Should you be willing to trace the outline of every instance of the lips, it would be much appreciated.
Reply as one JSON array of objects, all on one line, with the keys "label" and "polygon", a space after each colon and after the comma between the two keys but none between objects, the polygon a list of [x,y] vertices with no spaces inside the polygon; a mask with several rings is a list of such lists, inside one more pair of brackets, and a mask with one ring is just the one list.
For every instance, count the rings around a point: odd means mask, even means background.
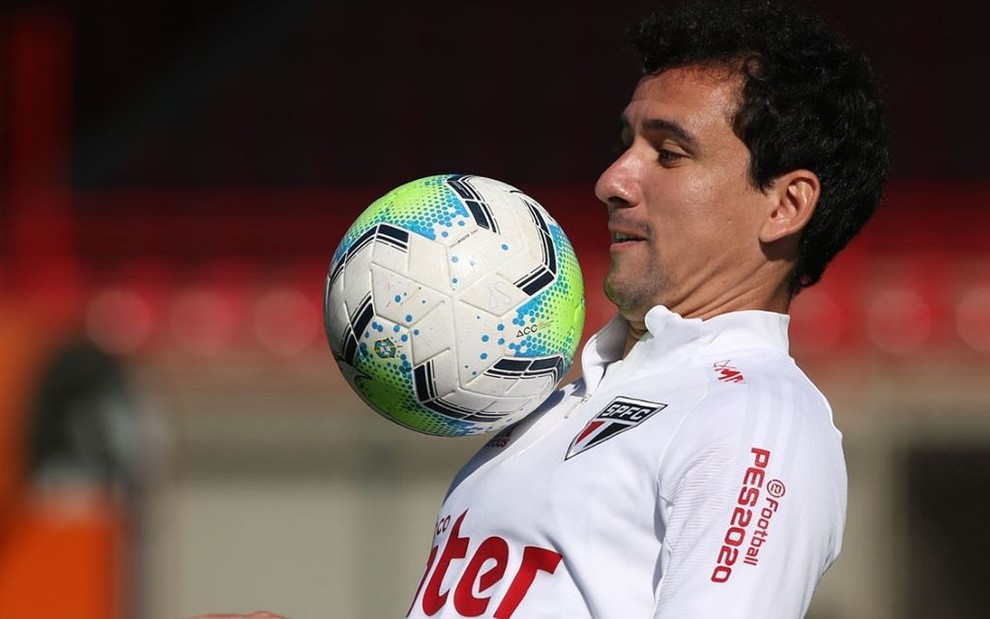
[{"label": "lips", "polygon": [[628,228],[610,227],[609,229],[611,241],[613,245],[619,245],[637,242],[645,240],[641,233],[635,232]]},{"label": "lips", "polygon": [[644,240],[640,237],[636,236],[626,233],[613,231],[611,234],[611,239],[613,243],[635,241],[639,241]]}]

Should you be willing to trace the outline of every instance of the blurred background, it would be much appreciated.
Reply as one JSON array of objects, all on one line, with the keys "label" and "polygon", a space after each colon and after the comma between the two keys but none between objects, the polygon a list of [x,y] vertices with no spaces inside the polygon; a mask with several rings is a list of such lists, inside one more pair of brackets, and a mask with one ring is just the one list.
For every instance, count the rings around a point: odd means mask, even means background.
[{"label": "blurred background", "polygon": [[[375,198],[398,184],[430,174],[465,171],[514,183],[544,204],[574,241],[586,276],[589,304],[586,337],[612,316],[599,287],[608,262],[603,212],[591,189],[617,145],[616,119],[635,84],[635,66],[621,48],[622,27],[665,2],[568,4],[207,1],[197,2],[31,1],[0,4],[0,618],[167,619],[208,612],[272,609],[297,619],[333,617],[400,618],[406,612],[429,549],[434,519],[451,476],[484,439],[437,439],[402,430],[365,409],[342,381],[321,331],[321,292],[330,255],[351,220]],[[832,401],[850,464],[850,506],[844,552],[815,595],[813,619],[982,618],[990,616],[987,524],[990,518],[990,69],[987,4],[881,2],[810,2],[872,57],[889,110],[893,173],[883,207],[870,227],[793,306],[793,354]]]}]

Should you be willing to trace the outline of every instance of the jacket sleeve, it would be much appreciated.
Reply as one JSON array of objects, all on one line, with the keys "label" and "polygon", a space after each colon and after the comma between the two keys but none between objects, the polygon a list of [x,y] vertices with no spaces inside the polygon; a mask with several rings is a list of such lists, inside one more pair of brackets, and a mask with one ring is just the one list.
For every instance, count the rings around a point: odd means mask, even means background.
[{"label": "jacket sleeve", "polygon": [[655,580],[655,619],[799,618],[805,615],[818,581],[837,556],[841,545],[846,503],[846,473],[839,431],[834,427],[827,401],[805,378],[767,376],[739,384],[717,385],[683,422],[658,471],[657,535],[662,539]]}]

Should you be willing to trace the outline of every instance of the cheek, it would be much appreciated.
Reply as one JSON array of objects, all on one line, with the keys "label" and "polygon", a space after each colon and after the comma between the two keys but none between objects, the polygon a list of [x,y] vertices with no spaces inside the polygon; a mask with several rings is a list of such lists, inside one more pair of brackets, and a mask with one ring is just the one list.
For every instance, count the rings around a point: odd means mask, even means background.
[{"label": "cheek", "polygon": [[738,188],[730,187],[722,183],[708,182],[704,179],[694,179],[678,188],[676,199],[671,195],[667,195],[669,209],[655,215],[653,222],[657,241],[655,249],[661,261],[670,269],[703,272],[725,260],[734,261],[739,257],[740,245],[747,243],[749,223],[740,211],[751,206],[739,192]]},{"label": "cheek", "polygon": [[748,231],[754,218],[759,216],[760,206],[754,203],[754,196],[758,195],[745,178],[734,173],[722,173],[694,179],[691,184],[691,192],[694,212],[701,227],[713,232],[728,230],[741,234]]},{"label": "cheek", "polygon": [[658,188],[655,203],[659,206],[653,218],[656,229],[672,239],[678,239],[689,244],[693,242],[702,242],[708,230],[723,225],[726,214],[721,207],[722,198],[714,184],[707,179],[685,175],[685,177],[672,180]]}]

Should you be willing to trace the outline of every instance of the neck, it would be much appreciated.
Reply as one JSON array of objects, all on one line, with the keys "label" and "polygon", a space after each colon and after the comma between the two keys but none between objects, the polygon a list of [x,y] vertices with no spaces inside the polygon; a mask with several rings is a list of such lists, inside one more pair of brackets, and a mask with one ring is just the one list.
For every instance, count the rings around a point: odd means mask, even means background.
[{"label": "neck", "polygon": [[[761,310],[784,314],[788,312],[791,299],[790,293],[785,288],[781,287],[768,296],[736,297],[725,303],[716,303],[685,311],[684,307],[667,307],[673,312],[685,318],[699,318],[706,320],[715,316],[735,311],[752,310]],[[645,324],[645,313],[642,317],[632,318],[627,317],[628,327],[626,339],[622,357],[626,357],[635,344],[645,336],[648,330]]]},{"label": "neck", "polygon": [[629,323],[625,345],[622,357],[625,358],[634,345],[647,333],[647,329],[645,325],[645,321],[630,321]]}]

